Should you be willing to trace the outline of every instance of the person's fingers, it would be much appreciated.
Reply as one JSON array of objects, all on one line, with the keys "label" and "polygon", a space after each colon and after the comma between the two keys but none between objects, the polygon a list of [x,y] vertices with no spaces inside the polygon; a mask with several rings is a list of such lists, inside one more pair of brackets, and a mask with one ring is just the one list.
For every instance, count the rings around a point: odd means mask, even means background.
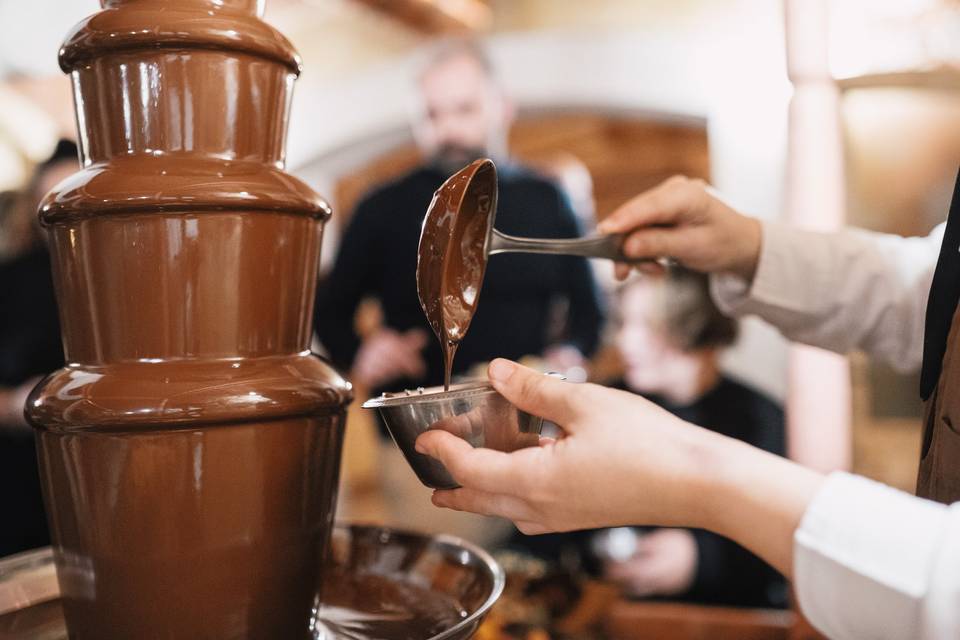
[{"label": "person's fingers", "polygon": [[426,371],[426,365],[422,355],[423,349],[426,347],[429,337],[426,332],[420,329],[411,329],[404,334],[400,339],[403,356],[408,362],[410,373],[417,377],[424,375]]},{"label": "person's fingers", "polygon": [[417,377],[419,352],[413,359],[401,341],[397,340],[381,344],[381,348],[372,350],[366,359],[370,368],[382,377],[389,377],[405,374],[412,377]]},{"label": "person's fingers", "polygon": [[535,521],[515,520],[514,523],[518,530],[525,535],[539,535],[551,532],[553,530]]},{"label": "person's fingers", "polygon": [[451,433],[461,439],[470,432],[470,419],[463,414],[459,415],[449,416],[440,419],[430,425],[430,430],[435,431],[444,431]]},{"label": "person's fingers", "polygon": [[645,275],[658,276],[662,275],[666,272],[666,268],[657,261],[649,260],[644,260],[639,262],[629,263],[615,263],[614,274],[615,278],[620,281],[626,280],[630,275],[634,269],[640,273]]},{"label": "person's fingers", "polygon": [[695,190],[703,188],[702,183],[680,176],[676,176],[635,197],[617,209],[598,225],[598,231],[605,234],[626,233],[641,227],[656,225],[676,224],[687,211],[696,203]]},{"label": "person's fingers", "polygon": [[630,593],[637,596],[650,595],[656,592],[659,581],[660,569],[652,562],[635,557],[626,561],[609,563],[605,567],[604,577],[626,589]]},{"label": "person's fingers", "polygon": [[687,231],[675,228],[654,227],[636,230],[627,237],[623,245],[623,251],[626,256],[639,259],[648,258],[671,257],[684,258],[683,251],[686,244],[684,241]]},{"label": "person's fingers", "polygon": [[368,343],[364,345],[364,352],[372,358],[383,359],[396,359],[404,357],[406,350],[405,346],[401,338],[395,334],[385,334],[379,336]]},{"label": "person's fingers", "polygon": [[426,371],[426,365],[422,357],[421,350],[425,344],[426,334],[418,328],[404,334],[384,333],[371,348],[366,358],[369,362],[370,368],[382,377],[389,377],[397,375],[403,375],[413,378],[422,377]]},{"label": "person's fingers", "polygon": [[645,275],[657,277],[662,276],[666,271],[665,267],[657,262],[649,261],[637,263],[636,270]]},{"label": "person's fingers", "polygon": [[398,331],[386,326],[382,326],[371,334],[370,339],[376,341],[386,341],[401,337]]},{"label": "person's fingers", "polygon": [[598,225],[598,231],[603,234],[627,233],[639,227],[668,224],[674,223],[680,212],[670,206],[671,198],[669,193],[664,193],[662,185],[651,190],[638,195],[619,207]]},{"label": "person's fingers", "polygon": [[533,514],[528,504],[516,497],[499,493],[495,493],[466,488],[451,490],[438,490],[433,493],[432,501],[435,506],[485,515],[505,518],[511,520],[527,520],[532,518]]},{"label": "person's fingers", "polygon": [[609,562],[604,565],[604,577],[617,582],[624,583],[628,582],[633,576],[634,566],[638,564],[635,558],[628,559],[630,560]]},{"label": "person's fingers", "polygon": [[650,562],[640,562],[632,564],[629,574],[624,575],[621,580],[622,584],[627,585],[633,595],[642,596],[652,595],[657,592],[660,575],[659,569]]},{"label": "person's fingers", "polygon": [[646,553],[655,553],[660,551],[666,546],[668,547],[672,540],[671,539],[677,530],[668,528],[659,528],[643,535],[640,541],[640,546]]},{"label": "person's fingers", "polygon": [[408,330],[401,338],[409,349],[419,351],[423,349],[427,344],[430,337],[424,330],[417,328]]},{"label": "person's fingers", "polygon": [[512,458],[510,454],[483,448],[475,448],[464,440],[448,432],[439,430],[432,430],[418,436],[415,446],[416,450],[441,462],[456,482],[465,488],[496,493],[522,494],[529,483],[520,460]]},{"label": "person's fingers", "polygon": [[425,362],[418,352],[410,357],[404,360],[402,367],[407,376],[413,379],[418,379],[423,377],[426,373],[426,364]]},{"label": "person's fingers", "polygon": [[374,348],[363,350],[359,353],[354,363],[352,374],[354,378],[369,385],[378,383],[386,376],[390,375],[391,371],[396,371],[395,367],[391,364],[389,357],[377,358],[377,350]]},{"label": "person's fingers", "polygon": [[493,360],[488,369],[488,375],[495,389],[515,405],[526,412],[542,417],[565,428],[578,415],[572,398],[578,394],[583,392],[583,388],[572,385],[554,377],[546,376],[531,369],[505,359],[498,359]]},{"label": "person's fingers", "polygon": [[390,329],[383,328],[365,341],[357,355],[352,372],[354,378],[364,384],[375,386],[395,378],[404,376],[416,379],[422,377],[426,371],[426,365],[422,356],[421,347],[416,346],[420,340],[427,338],[424,331],[417,329],[402,335]]}]

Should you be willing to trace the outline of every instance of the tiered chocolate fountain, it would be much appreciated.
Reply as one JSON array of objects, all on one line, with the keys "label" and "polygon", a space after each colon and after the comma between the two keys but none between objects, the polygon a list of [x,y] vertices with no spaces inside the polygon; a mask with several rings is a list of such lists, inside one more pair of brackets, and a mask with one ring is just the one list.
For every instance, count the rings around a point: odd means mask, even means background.
[{"label": "tiered chocolate fountain", "polygon": [[50,234],[67,365],[35,389],[26,411],[38,431],[40,463],[65,614],[72,638],[304,638],[314,597],[319,561],[332,525],[345,406],[351,395],[349,384],[308,350],[321,229],[331,211],[322,199],[283,170],[288,111],[300,60],[287,40],[259,19],[264,6],[260,0],[101,0],[104,10],[78,24],[60,51],[60,65],[72,78],[83,168],[47,197],[40,215]]}]

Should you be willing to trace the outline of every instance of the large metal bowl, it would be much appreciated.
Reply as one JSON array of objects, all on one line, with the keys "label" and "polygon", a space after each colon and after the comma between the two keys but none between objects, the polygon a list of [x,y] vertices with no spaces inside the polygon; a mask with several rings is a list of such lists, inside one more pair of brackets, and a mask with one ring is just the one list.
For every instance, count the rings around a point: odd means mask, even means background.
[{"label": "large metal bowl", "polygon": [[385,394],[366,401],[362,407],[378,410],[391,435],[421,482],[430,488],[451,489],[459,486],[442,463],[415,450],[415,442],[418,436],[430,430],[442,429],[460,437],[475,447],[483,447],[506,452],[537,445],[542,425],[542,419],[519,410],[484,380],[454,385],[447,391],[437,387]]},{"label": "large metal bowl", "polygon": [[[504,572],[487,552],[461,539],[444,535],[431,536],[370,526],[339,526],[334,530],[331,563],[325,572],[320,599],[312,625],[315,640],[393,638],[400,640],[464,640],[472,635],[503,590],[505,581]],[[0,638],[14,640],[64,640],[68,637],[59,599],[59,591],[51,549],[46,548],[0,559]],[[380,602],[367,601],[360,606],[351,596],[361,591],[368,592],[372,582],[379,585]],[[455,623],[439,625],[433,616],[439,603],[444,609],[444,618],[450,606],[458,612]],[[418,618],[401,617],[416,604]],[[397,632],[398,623],[407,629],[406,635]]]}]

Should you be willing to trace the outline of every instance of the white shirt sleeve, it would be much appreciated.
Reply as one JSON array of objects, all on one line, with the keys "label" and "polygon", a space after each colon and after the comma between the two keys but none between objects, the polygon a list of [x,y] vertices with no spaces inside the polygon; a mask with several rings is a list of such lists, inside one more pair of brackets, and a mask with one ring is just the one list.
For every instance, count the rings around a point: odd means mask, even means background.
[{"label": "white shirt sleeve", "polygon": [[960,638],[960,503],[948,506],[924,500],[858,476],[836,471],[828,477],[805,512],[795,535],[794,582],[800,608],[814,626],[831,639],[926,640]]},{"label": "white shirt sleeve", "polygon": [[721,309],[734,315],[755,314],[776,326],[788,339],[842,353],[859,348],[902,371],[916,370],[921,364],[925,310],[945,225],[940,225],[926,238],[910,238],[851,229],[829,234],[807,231],[772,222],[764,222],[759,266],[751,284],[733,275],[714,275],[711,284],[714,297]]}]

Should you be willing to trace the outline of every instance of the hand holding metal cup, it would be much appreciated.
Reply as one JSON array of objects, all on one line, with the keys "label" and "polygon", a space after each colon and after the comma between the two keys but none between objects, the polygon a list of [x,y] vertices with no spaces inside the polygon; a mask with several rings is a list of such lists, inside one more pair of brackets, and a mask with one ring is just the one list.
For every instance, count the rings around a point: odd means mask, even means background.
[{"label": "hand holding metal cup", "polygon": [[436,489],[453,489],[459,486],[441,462],[415,451],[415,441],[425,431],[440,429],[449,432],[476,446],[507,452],[538,445],[542,419],[519,410],[501,395],[486,381],[474,381],[451,386],[448,392],[439,386],[396,393],[387,393],[364,402],[363,408],[378,410],[391,435],[417,476],[424,485]]}]

